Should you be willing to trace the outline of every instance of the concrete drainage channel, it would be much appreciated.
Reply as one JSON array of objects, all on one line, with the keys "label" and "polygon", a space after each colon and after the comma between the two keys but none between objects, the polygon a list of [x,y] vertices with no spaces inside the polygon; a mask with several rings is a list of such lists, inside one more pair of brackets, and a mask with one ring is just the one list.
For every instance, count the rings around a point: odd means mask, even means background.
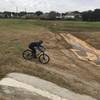
[{"label": "concrete drainage channel", "polygon": [[[19,73],[10,73],[12,74],[8,74],[5,78],[0,81],[0,86],[7,86],[17,88],[24,89],[34,94],[34,93],[39,95],[40,96],[41,96],[41,100],[97,100],[89,96],[85,95],[81,95],[73,92],[64,88],[62,88],[50,82],[40,79],[36,77],[31,76]],[[46,99],[42,99],[42,97],[48,98]],[[17,99],[12,99],[15,100]],[[39,100],[40,100],[40,99],[36,99]]]}]

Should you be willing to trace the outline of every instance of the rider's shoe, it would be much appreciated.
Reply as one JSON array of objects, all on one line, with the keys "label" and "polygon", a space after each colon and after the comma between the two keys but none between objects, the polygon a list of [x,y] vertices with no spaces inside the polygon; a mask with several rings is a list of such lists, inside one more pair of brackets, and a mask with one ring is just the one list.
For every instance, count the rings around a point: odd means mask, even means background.
[{"label": "rider's shoe", "polygon": [[34,59],[37,59],[37,56],[34,56]]}]

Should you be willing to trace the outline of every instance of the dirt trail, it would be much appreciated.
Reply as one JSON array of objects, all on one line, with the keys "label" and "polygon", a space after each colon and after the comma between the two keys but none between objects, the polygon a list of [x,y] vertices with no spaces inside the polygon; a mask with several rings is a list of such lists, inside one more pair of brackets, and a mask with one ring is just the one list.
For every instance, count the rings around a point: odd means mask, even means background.
[{"label": "dirt trail", "polygon": [[72,49],[71,50],[76,54],[79,59],[92,61],[93,64],[93,62],[97,65],[99,65],[100,63],[100,50],[98,50],[88,44],[84,41],[83,41],[76,37],[70,34],[66,34],[62,33],[63,34],[59,34],[64,38],[65,41],[69,43],[72,47]]}]

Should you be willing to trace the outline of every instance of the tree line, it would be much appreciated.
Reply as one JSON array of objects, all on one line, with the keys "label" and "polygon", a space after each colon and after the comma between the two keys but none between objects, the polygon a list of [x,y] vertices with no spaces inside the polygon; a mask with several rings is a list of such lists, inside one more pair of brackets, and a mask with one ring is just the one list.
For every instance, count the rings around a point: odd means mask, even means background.
[{"label": "tree line", "polygon": [[96,9],[94,10],[90,10],[82,12],[76,11],[69,12],[63,13],[61,13],[53,11],[45,13],[41,11],[31,12],[21,11],[23,12],[10,12],[8,11],[0,12],[0,18],[21,18],[30,19],[28,18],[33,19],[40,19],[55,20],[75,20],[90,21],[100,21],[100,9]]},{"label": "tree line", "polygon": [[90,10],[88,11],[82,12],[82,20],[85,21],[100,21],[100,9],[95,9],[94,11]]}]

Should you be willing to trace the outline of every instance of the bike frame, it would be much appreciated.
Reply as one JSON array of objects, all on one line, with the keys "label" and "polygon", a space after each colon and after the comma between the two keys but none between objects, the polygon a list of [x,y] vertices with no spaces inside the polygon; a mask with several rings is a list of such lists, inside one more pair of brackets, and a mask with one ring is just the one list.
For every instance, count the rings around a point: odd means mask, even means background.
[{"label": "bike frame", "polygon": [[42,51],[36,51],[39,52],[35,55],[38,57],[42,54],[44,55],[44,52]]}]

